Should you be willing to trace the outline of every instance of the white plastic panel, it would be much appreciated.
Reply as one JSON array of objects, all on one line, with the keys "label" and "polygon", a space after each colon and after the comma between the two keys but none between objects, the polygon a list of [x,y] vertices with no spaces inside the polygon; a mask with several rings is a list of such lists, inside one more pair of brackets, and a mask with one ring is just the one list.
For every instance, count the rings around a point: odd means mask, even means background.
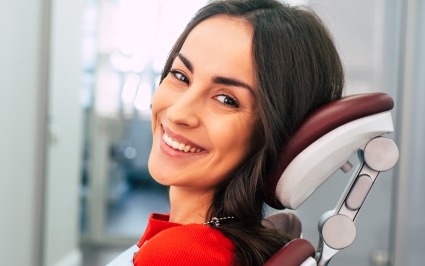
[{"label": "white plastic panel", "polygon": [[388,110],[387,112],[377,114],[356,120],[339,127],[328,133],[313,143],[298,155],[288,166],[282,175],[276,187],[276,196],[283,206],[292,209],[296,209],[325,181],[339,168],[357,151],[371,139],[389,132],[393,132],[393,124],[391,114]]}]

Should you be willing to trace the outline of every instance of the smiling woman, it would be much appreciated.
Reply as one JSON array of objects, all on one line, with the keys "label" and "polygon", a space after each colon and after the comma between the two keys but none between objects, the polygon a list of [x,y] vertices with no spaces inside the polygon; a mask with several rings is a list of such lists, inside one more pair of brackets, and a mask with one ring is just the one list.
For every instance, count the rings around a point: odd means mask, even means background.
[{"label": "smiling woman", "polygon": [[[252,150],[254,131],[258,118],[254,96],[248,88],[254,87],[253,66],[251,54],[251,41],[252,31],[250,26],[239,19],[225,16],[217,16],[200,23],[188,36],[180,51],[174,58],[171,69],[158,88],[153,99],[152,109],[153,115],[153,145],[149,162],[149,169],[155,180],[164,185],[170,186],[171,210],[169,219],[185,223],[204,222],[208,208],[212,199],[216,186],[231,176],[230,173],[249,156]],[[185,147],[190,147],[194,152],[183,152]],[[187,201],[188,196],[203,200]],[[183,206],[178,202],[186,202]]]},{"label": "smiling woman", "polygon": [[305,116],[313,109],[341,97],[343,85],[343,72],[340,59],[329,34],[324,26],[313,12],[301,8],[287,6],[275,0],[230,0],[212,2],[200,10],[188,25],[175,44],[164,67],[160,84],[155,93],[152,104],[153,144],[149,160],[149,169],[153,178],[158,182],[169,187],[171,209],[167,215],[153,214],[144,235],[138,243],[110,265],[133,265],[235,265],[261,265],[288,241],[289,237],[262,226],[263,206],[265,202],[267,177],[276,162],[278,152]]}]

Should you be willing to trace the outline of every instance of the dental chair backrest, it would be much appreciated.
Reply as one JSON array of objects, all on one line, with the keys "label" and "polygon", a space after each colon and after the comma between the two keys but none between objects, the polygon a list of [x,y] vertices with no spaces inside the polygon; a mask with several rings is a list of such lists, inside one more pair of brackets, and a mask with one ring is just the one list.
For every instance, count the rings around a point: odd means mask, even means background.
[{"label": "dental chair backrest", "polygon": [[[394,103],[391,97],[384,93],[371,93],[348,96],[330,103],[319,108],[310,114],[296,131],[282,150],[278,165],[270,177],[267,204],[276,209],[296,209],[338,169],[348,172],[352,166],[348,160],[354,153],[358,153],[359,163],[340,200],[334,209],[325,213],[319,221],[320,242],[316,250],[306,239],[296,238],[284,247],[267,262],[265,266],[284,265],[327,265],[332,257],[339,251],[347,247],[354,241],[356,234],[355,219],[376,178],[380,172],[390,170],[397,162],[399,155],[398,148],[392,140],[382,136],[393,131],[393,125],[390,111],[393,107]],[[277,227],[278,218],[264,221]]]}]

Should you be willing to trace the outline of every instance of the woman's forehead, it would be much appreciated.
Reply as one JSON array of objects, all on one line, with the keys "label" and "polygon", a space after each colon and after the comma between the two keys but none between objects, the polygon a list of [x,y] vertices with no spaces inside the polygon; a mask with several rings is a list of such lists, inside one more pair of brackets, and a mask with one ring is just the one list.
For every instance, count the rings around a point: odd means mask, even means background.
[{"label": "woman's forehead", "polygon": [[189,34],[189,36],[199,32],[207,31],[211,34],[211,37],[221,37],[220,39],[232,37],[244,42],[251,43],[252,39],[253,30],[252,25],[242,18],[225,15],[218,15],[209,18],[201,22],[195,26]]},{"label": "woman's forehead", "polygon": [[224,16],[220,15],[204,20],[191,31],[182,46],[180,53],[186,56],[194,66],[194,71],[201,69],[207,68],[220,74],[228,74],[237,76],[248,80],[244,81],[254,87],[254,67],[252,55],[252,26],[241,19],[228,16]]}]

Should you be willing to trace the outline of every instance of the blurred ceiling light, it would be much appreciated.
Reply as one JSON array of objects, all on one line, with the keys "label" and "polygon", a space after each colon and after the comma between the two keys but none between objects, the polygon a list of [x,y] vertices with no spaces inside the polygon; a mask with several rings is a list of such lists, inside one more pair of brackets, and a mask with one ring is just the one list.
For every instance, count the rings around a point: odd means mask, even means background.
[{"label": "blurred ceiling light", "polygon": [[157,32],[157,23],[159,16],[159,4],[155,1],[145,1],[121,0],[119,3],[119,11],[118,13],[120,26],[119,41],[118,48],[123,54],[130,55],[136,52],[140,53],[143,52],[149,55],[151,54],[153,37]]},{"label": "blurred ceiling light", "polygon": [[149,63],[151,59],[151,55],[145,53],[141,53],[138,51],[136,51],[130,58],[130,67],[132,72],[134,72],[138,73],[142,72]]},{"label": "blurred ceiling light", "polygon": [[152,87],[150,83],[146,81],[142,81],[137,92],[136,99],[135,97],[134,104],[135,108],[140,111],[149,110],[150,108],[152,96]]},{"label": "blurred ceiling light", "polygon": [[131,61],[130,57],[124,55],[117,52],[115,52],[111,54],[110,57],[111,66],[118,71],[123,72],[127,72],[131,71]]},{"label": "blurred ceiling light", "polygon": [[126,77],[126,78],[122,91],[121,98],[124,105],[130,105],[132,104],[136,94],[138,85],[139,85],[140,79],[139,75],[132,73]]}]

